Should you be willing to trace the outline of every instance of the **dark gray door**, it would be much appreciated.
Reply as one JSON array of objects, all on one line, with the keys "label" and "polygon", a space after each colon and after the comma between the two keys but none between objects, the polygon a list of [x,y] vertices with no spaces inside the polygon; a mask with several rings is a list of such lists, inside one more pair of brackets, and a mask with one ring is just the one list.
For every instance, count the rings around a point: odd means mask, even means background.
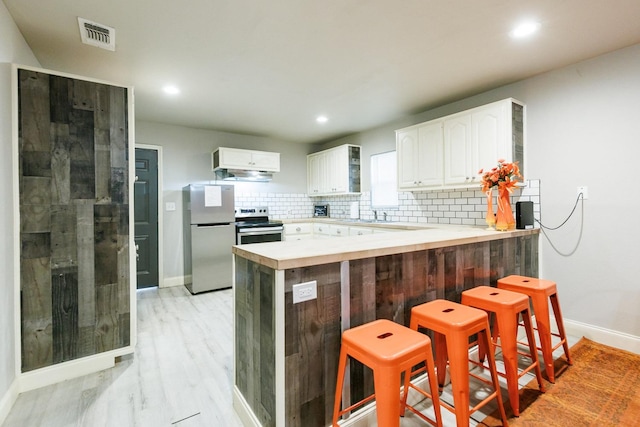
[{"label": "dark gray door", "polygon": [[158,261],[158,162],[156,149],[135,149],[136,179],[134,186],[135,237],[137,252],[137,289],[159,286]]}]

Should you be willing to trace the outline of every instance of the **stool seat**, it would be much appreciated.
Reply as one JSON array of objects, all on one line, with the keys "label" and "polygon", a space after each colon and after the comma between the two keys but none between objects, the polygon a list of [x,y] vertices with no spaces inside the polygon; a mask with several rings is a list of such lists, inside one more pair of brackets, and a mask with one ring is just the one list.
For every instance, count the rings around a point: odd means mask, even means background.
[{"label": "stool seat", "polygon": [[[550,382],[555,383],[555,374],[553,360],[553,352],[562,345],[569,365],[572,365],[568,343],[564,327],[556,285],[553,281],[530,277],[517,275],[511,275],[497,280],[497,288],[521,293],[526,295],[531,299],[540,345],[539,349],[542,353],[545,366],[545,371]],[[553,310],[556,323],[558,330],[558,334],[551,332],[550,322],[549,301]],[[559,343],[553,347],[552,343],[552,335],[560,338]]]},{"label": "stool seat", "polygon": [[[496,398],[504,427],[508,424],[503,404],[498,377],[495,366],[493,346],[489,332],[488,316],[484,311],[446,300],[438,299],[413,307],[411,311],[411,329],[425,328],[434,332],[434,336],[436,355],[436,370],[439,387],[443,387],[445,379],[447,362],[449,362],[454,403],[453,407],[441,401],[441,405],[455,413],[457,427],[468,426],[470,415],[493,399]],[[481,345],[488,350],[487,355],[489,368],[491,375],[491,383],[495,391],[474,407],[470,409],[469,370],[469,337],[476,334]],[[478,379],[486,381],[479,377],[474,375]]]},{"label": "stool seat", "polygon": [[[432,425],[442,426],[441,414],[430,339],[426,336],[389,320],[381,319],[343,331],[332,423],[336,427],[340,416],[375,398],[378,426],[399,426],[399,417],[404,415],[405,408],[410,410]],[[341,410],[341,396],[347,362],[349,357],[356,359],[373,370],[374,378],[374,394]],[[400,378],[402,373],[421,363],[425,363],[430,385],[431,394],[410,383],[410,375],[405,376],[404,391],[403,396],[400,395]],[[436,421],[430,419],[405,402],[409,387],[432,399]]]},{"label": "stool seat", "polygon": [[[499,335],[505,369],[504,377],[506,378],[511,406],[515,415],[520,416],[519,401],[519,388],[518,379],[530,371],[534,369],[540,391],[544,392],[544,385],[542,379],[540,364],[538,360],[536,347],[529,308],[529,297],[524,294],[507,290],[494,288],[486,286],[480,286],[463,292],[461,299],[462,304],[481,309],[496,317],[496,322],[493,335],[495,344]],[[517,333],[520,315],[523,320],[528,341],[529,354],[519,353],[531,358],[531,364],[520,372],[518,365]],[[484,361],[485,349],[479,348],[480,361]]]}]

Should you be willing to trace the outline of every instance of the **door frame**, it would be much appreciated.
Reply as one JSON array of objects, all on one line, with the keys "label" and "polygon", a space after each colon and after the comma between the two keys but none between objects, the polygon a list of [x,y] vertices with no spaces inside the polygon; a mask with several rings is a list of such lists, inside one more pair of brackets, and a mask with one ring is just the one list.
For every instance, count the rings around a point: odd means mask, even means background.
[{"label": "door frame", "polygon": [[163,227],[163,168],[163,147],[158,145],[143,144],[135,143],[135,148],[153,150],[157,152],[158,168],[158,189],[157,187],[158,195],[158,283],[158,287],[161,288],[165,287],[164,283],[163,258]]}]

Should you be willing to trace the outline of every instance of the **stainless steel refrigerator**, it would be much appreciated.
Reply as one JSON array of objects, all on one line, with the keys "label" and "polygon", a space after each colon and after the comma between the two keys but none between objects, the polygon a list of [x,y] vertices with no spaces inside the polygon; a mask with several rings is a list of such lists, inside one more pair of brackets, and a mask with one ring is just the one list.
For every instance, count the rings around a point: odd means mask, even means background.
[{"label": "stainless steel refrigerator", "polygon": [[232,287],[232,246],[235,242],[234,185],[203,185],[191,184],[183,188],[184,271],[185,277],[185,285],[192,294]]}]

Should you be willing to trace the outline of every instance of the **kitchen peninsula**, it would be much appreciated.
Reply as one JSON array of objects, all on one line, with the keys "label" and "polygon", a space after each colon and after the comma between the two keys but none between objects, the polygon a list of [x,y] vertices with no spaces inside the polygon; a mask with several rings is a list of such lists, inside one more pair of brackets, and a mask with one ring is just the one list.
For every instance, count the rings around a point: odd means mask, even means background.
[{"label": "kitchen peninsula", "polygon": [[[538,229],[498,232],[475,227],[428,225],[417,227],[413,223],[414,230],[318,240],[305,240],[234,246],[235,277],[234,290],[235,341],[234,406],[246,423],[265,426],[328,426],[331,422],[341,331],[380,318],[386,318],[408,326],[411,307],[438,298],[459,301],[461,291],[481,285],[495,285],[498,278],[512,274],[538,276]],[[344,394],[346,401],[355,401],[374,391],[371,373],[356,361],[351,366],[349,387]],[[315,281],[317,298],[293,304],[293,285]]]}]

